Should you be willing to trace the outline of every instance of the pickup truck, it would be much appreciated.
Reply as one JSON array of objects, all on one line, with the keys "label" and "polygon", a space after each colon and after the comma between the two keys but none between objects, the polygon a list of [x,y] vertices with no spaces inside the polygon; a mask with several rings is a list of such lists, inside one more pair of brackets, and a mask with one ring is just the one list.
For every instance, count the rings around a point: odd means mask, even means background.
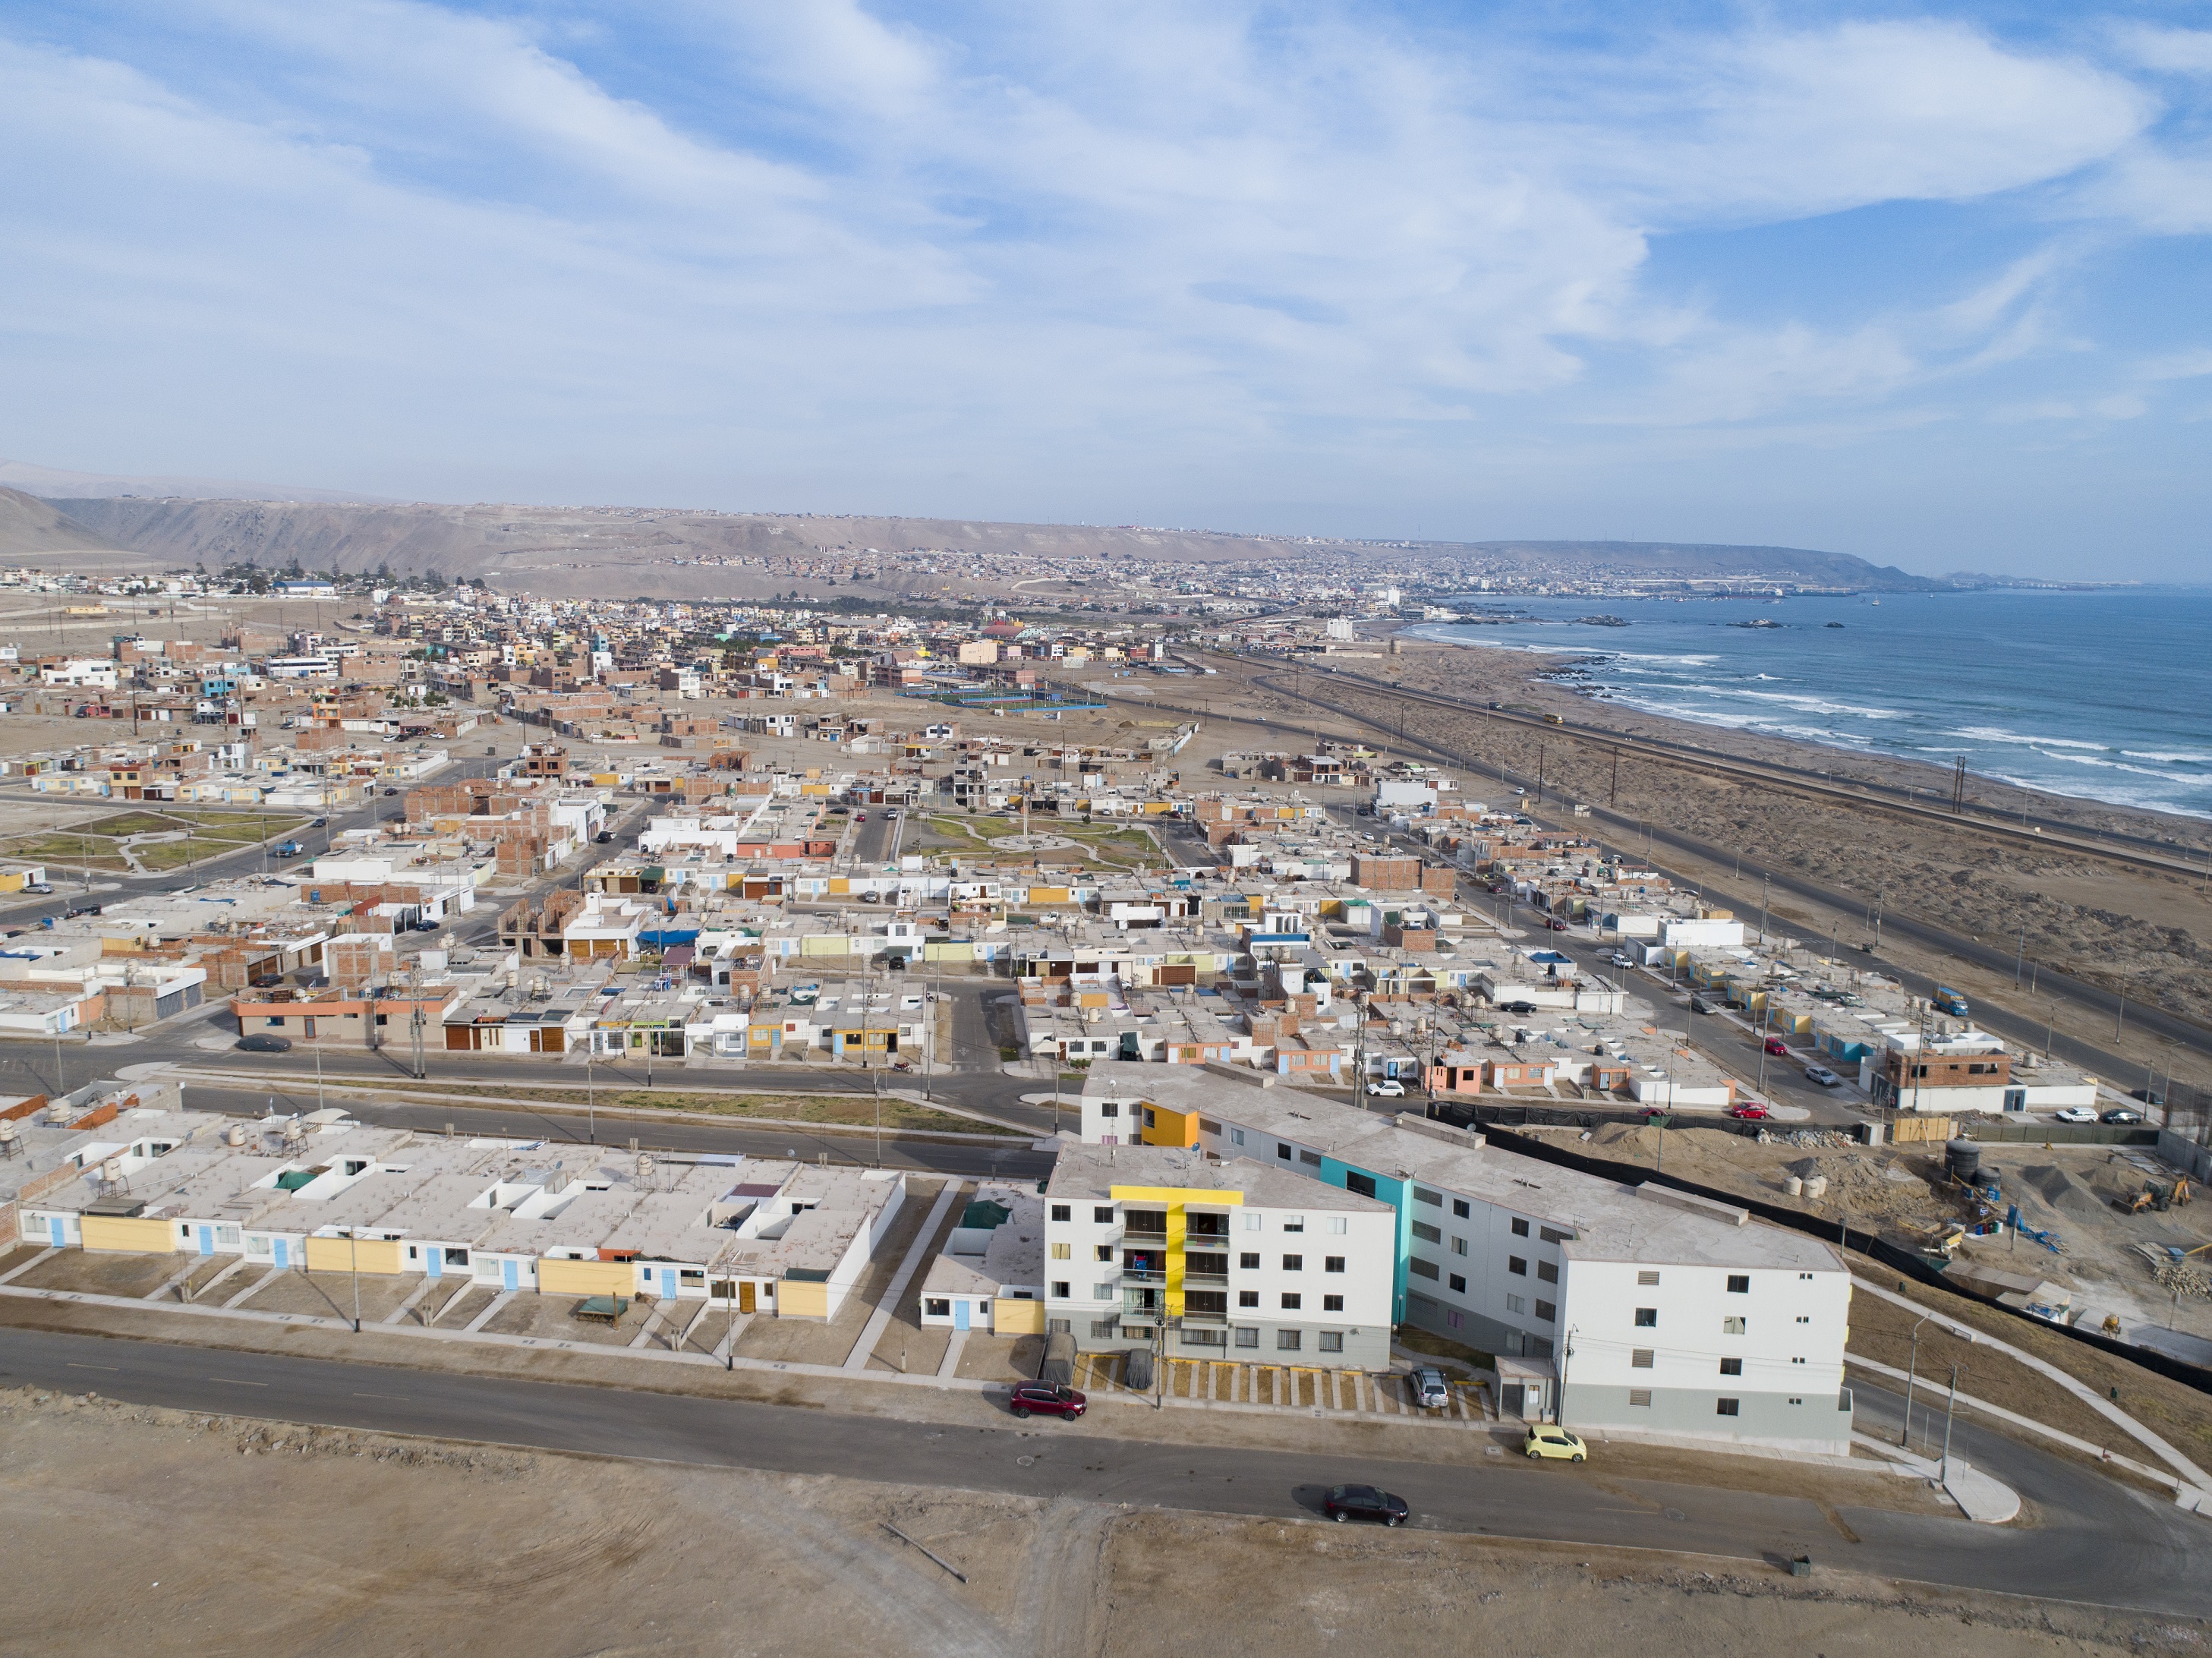
[{"label": "pickup truck", "polygon": [[1937,1011],[1953,1017],[1964,1017],[1968,1016],[1969,1009],[1966,999],[1960,993],[1946,987],[1937,986],[1931,999]]},{"label": "pickup truck", "polygon": [[275,847],[275,854],[281,859],[295,858],[302,854],[307,848],[298,841],[288,841]]}]

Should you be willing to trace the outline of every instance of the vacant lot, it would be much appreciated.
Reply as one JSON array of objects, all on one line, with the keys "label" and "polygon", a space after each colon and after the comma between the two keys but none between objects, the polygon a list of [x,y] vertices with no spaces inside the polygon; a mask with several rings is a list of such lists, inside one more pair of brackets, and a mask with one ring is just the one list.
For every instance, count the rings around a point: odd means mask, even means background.
[{"label": "vacant lot", "polygon": [[[1156,1655],[1164,1631],[1202,1631],[1205,1649],[1234,1657],[1323,1651],[1617,1653],[1629,1631],[1650,1650],[1889,1655],[1935,1640],[1949,1657],[2197,1650],[2197,1631],[2162,1620],[1909,1588],[1825,1570],[1802,1582],[1759,1569],[1407,1531],[1388,1533],[857,1482],[568,1458],[133,1407],[81,1396],[0,1393],[0,1535],[12,1567],[9,1646],[44,1654],[612,1654]],[[894,1526],[966,1576],[963,1582],[886,1529]]]}]

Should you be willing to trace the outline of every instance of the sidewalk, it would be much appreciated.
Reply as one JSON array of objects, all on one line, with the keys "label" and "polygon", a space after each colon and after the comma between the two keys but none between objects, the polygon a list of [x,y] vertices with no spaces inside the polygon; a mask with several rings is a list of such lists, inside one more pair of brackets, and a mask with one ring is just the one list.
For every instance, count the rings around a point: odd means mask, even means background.
[{"label": "sidewalk", "polygon": [[2017,1517],[2022,1504],[2017,1492],[1957,1457],[1949,1458],[1948,1472],[1942,1460],[1931,1461],[1856,1430],[1852,1436],[1854,1442],[1896,1465],[1899,1470],[1940,1485],[1969,1520],[1980,1524],[2004,1524]]}]

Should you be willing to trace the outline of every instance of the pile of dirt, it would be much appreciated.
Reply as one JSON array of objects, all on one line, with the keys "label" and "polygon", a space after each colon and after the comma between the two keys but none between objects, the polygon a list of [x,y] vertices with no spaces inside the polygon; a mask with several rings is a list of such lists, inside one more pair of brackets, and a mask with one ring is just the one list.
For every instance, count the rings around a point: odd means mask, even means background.
[{"label": "pile of dirt", "polygon": [[2048,1206],[2061,1212],[2076,1215],[2102,1215],[2109,1206],[2088,1183],[2069,1172],[2053,1164],[2026,1167],[2021,1172],[2022,1184]]},{"label": "pile of dirt", "polygon": [[1650,1127],[1621,1122],[1607,1122],[1594,1130],[1590,1138],[1593,1147],[1604,1149],[1608,1154],[1623,1160],[1656,1158],[1662,1130]]}]

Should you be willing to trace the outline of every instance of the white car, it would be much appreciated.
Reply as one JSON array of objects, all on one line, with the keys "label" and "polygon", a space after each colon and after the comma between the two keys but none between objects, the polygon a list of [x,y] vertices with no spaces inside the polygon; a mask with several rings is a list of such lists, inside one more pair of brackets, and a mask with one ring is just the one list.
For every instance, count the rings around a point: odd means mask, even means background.
[{"label": "white car", "polygon": [[2076,1124],[2095,1123],[2098,1120],[2097,1113],[2090,1108],[2078,1106],[2062,1108],[2054,1113],[2055,1120],[2062,1123]]},{"label": "white car", "polygon": [[1808,1079],[1823,1087],[1833,1087],[1840,1084],[1842,1078],[1832,1069],[1821,1065],[1814,1064],[1807,1066],[1804,1073]]},{"label": "white car", "polygon": [[1608,958],[1611,965],[1617,969],[1631,969],[1636,965],[1635,959],[1626,952],[1616,951]]},{"label": "white car", "polygon": [[1386,1079],[1379,1081],[1370,1081],[1365,1092],[1370,1096],[1395,1098],[1405,1096],[1406,1090],[1402,1083],[1395,1079]]}]

